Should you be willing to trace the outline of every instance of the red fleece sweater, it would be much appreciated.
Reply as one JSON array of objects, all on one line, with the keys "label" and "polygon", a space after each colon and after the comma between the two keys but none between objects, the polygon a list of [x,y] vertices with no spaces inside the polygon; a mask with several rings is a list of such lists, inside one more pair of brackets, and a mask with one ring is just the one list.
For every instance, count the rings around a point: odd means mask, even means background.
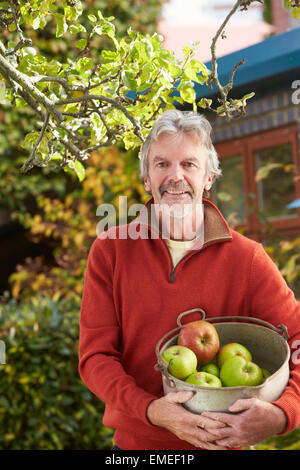
[{"label": "red fleece sweater", "polygon": [[[159,339],[169,331],[177,327],[176,321],[179,313],[197,307],[204,309],[207,317],[237,315],[258,317],[276,326],[286,324],[290,336],[289,344],[300,338],[300,306],[275,265],[265,252],[262,245],[245,237],[229,228],[217,208],[210,201],[205,201],[205,241],[202,248],[191,250],[173,269],[171,257],[166,244],[161,238],[149,238],[149,228],[140,225],[140,238],[124,238],[129,225],[116,228],[117,239],[95,239],[89,254],[82,301],[80,324],[79,367],[80,376],[88,388],[106,404],[103,424],[116,430],[115,443],[123,449],[190,450],[196,448],[164,429],[153,425],[147,419],[146,413],[149,402],[163,395],[161,374],[153,368],[156,363],[155,347]],[[300,366],[290,362],[291,374],[289,383],[283,394],[275,403],[284,410],[288,418],[287,432],[300,425]],[[200,318],[191,316],[188,321]],[[145,208],[150,207],[151,199]]]}]

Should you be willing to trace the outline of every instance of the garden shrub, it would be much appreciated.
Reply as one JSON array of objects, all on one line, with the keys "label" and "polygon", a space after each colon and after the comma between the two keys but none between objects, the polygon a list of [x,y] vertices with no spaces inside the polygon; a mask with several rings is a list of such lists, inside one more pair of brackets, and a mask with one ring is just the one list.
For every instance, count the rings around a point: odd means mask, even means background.
[{"label": "garden shrub", "polygon": [[104,404],[88,390],[81,380],[78,371],[78,349],[80,298],[76,296],[56,301],[48,297],[36,296],[30,300],[19,303],[14,299],[0,305],[0,339],[5,342],[6,356],[6,364],[0,365],[0,450],[28,450],[107,449],[111,447],[112,439],[112,430],[104,427],[102,423]]},{"label": "garden shrub", "polygon": [[[87,450],[92,449],[101,450],[110,449],[112,444],[113,431],[102,424],[104,404],[88,390],[81,380],[78,371],[78,349],[80,297],[76,296],[56,301],[48,297],[37,296],[28,301],[18,303],[16,299],[10,299],[9,302],[0,304],[0,339],[6,343],[6,364],[0,365],[0,450]],[[257,450],[291,450],[300,449],[300,427],[284,436],[274,436],[253,447]]]},{"label": "garden shrub", "polygon": [[[11,213],[11,217],[22,225],[26,230],[26,238],[33,243],[41,243],[50,248],[53,254],[53,261],[48,264],[42,255],[34,258],[27,257],[16,266],[15,272],[10,275],[9,280],[12,297],[24,300],[28,299],[40,292],[50,297],[59,298],[82,294],[84,274],[89,250],[91,245],[97,234],[97,227],[100,217],[96,215],[97,207],[104,203],[112,203],[119,217],[119,196],[127,196],[129,208],[132,204],[145,202],[149,197],[145,192],[143,185],[138,176],[138,167],[139,161],[135,151],[127,151],[116,147],[103,149],[97,152],[93,152],[87,164],[85,179],[81,182],[73,182],[73,188],[69,182],[65,191],[58,193],[53,185],[53,194],[49,194],[47,185],[40,191],[41,185],[38,181],[32,180],[32,184],[35,189],[35,206],[27,206],[26,199],[22,198],[22,203],[25,208],[21,210],[18,200],[14,201],[14,209]],[[0,194],[5,198],[4,185],[0,184]],[[7,181],[8,177],[3,174],[3,181]],[[43,175],[42,181],[47,180],[47,175]],[[27,175],[22,181],[27,181]]]}]

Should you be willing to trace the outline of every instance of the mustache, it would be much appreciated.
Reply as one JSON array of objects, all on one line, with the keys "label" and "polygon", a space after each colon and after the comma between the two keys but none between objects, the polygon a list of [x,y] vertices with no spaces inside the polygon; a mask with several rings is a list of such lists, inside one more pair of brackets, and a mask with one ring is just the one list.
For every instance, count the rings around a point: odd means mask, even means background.
[{"label": "mustache", "polygon": [[181,185],[183,184],[177,185],[173,185],[167,184],[169,185],[163,185],[160,187],[160,191],[161,195],[166,191],[170,190],[175,191],[179,191],[188,192],[192,194],[193,192],[192,188],[188,185]]}]

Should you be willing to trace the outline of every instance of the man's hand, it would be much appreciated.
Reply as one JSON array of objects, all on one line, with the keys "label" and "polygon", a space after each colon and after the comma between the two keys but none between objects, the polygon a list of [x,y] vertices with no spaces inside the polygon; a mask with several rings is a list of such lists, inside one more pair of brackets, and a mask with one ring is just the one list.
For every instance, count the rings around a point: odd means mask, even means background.
[{"label": "man's hand", "polygon": [[216,436],[204,429],[209,428],[210,431],[220,429],[226,426],[225,423],[196,414],[190,412],[180,405],[191,399],[194,393],[189,391],[181,391],[179,392],[171,392],[159,399],[152,401],[148,407],[147,412],[147,417],[152,424],[165,428],[174,434],[180,439],[185,441],[197,447],[212,450],[224,450],[227,448],[222,445],[217,445],[212,442],[216,439]]},{"label": "man's hand", "polygon": [[206,426],[206,430],[215,436],[215,441],[219,446],[234,447],[243,447],[256,444],[273,435],[283,432],[287,423],[287,417],[283,410],[275,405],[255,398],[249,399],[238,399],[229,409],[230,412],[239,414],[231,414],[224,412],[204,412],[200,415],[226,425],[226,427],[220,428],[211,428],[209,422]]}]

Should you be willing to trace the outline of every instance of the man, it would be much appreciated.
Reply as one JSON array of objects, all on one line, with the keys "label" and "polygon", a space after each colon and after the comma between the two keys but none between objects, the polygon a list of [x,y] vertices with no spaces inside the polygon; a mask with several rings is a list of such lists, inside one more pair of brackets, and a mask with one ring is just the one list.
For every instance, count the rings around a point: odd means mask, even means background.
[{"label": "man", "polygon": [[210,190],[214,181],[220,174],[219,161],[210,139],[211,127],[207,120],[196,113],[171,110],[163,113],[157,120],[142,149],[140,167],[146,190],[153,196],[133,223],[117,228],[116,232],[109,230],[96,239],[90,250],[83,293],[80,324],[79,367],[81,378],[92,392],[106,403],[103,424],[116,430],[114,440],[120,449],[176,450],[237,448],[257,443],[271,435],[287,432],[297,427],[300,422],[300,409],[298,402],[300,387],[300,371],[296,361],[291,362],[291,378],[282,396],[273,403],[252,399],[237,400],[227,413],[205,412],[199,415],[187,411],[182,405],[191,398],[193,392],[171,392],[164,397],[161,374],[155,370],[155,345],[162,336],[176,326],[177,314],[199,306],[206,311],[207,318],[217,316],[240,315],[258,317],[275,325],[284,324],[288,327],[291,348],[300,338],[300,306],[274,264],[266,254],[261,244],[251,240],[230,229],[217,208],[209,201],[203,198],[203,193]]}]

